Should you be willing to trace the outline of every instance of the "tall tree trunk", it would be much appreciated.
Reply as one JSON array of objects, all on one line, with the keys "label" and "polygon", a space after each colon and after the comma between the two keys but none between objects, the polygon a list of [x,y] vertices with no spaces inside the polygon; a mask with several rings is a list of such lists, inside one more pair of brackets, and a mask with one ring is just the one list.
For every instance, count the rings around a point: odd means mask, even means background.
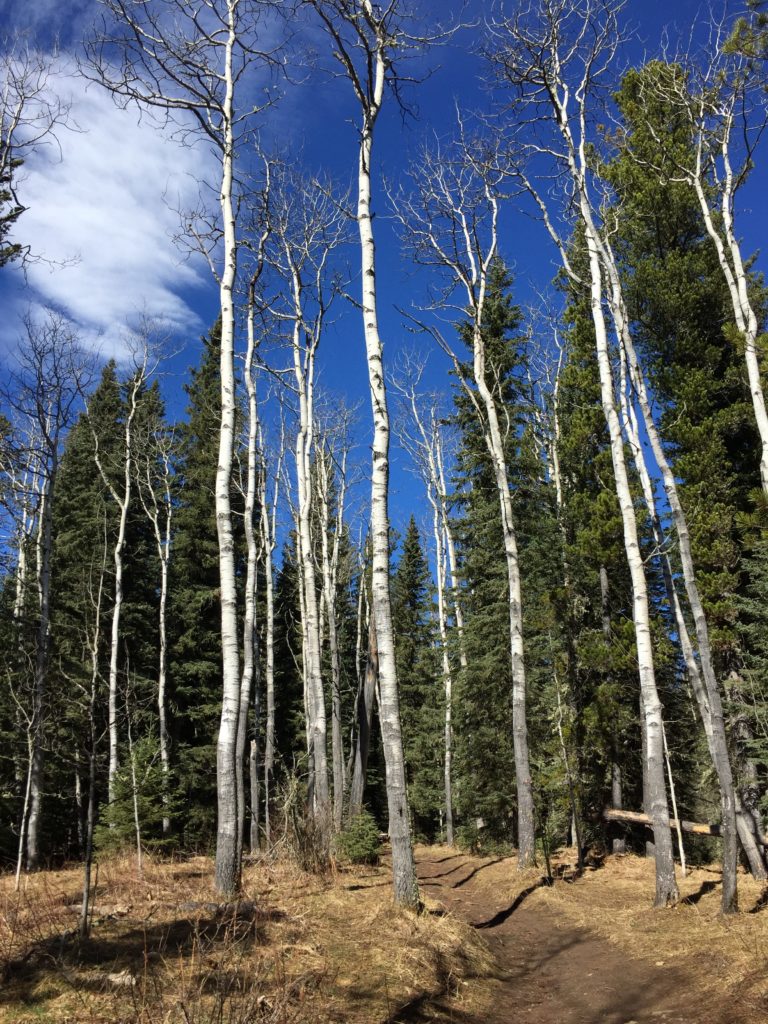
[{"label": "tall tree trunk", "polygon": [[737,881],[738,847],[735,792],[719,685],[715,674],[710,645],[708,625],[698,587],[687,520],[680,499],[676,479],[668,460],[655,422],[641,367],[633,344],[618,271],[610,249],[605,245],[605,262],[611,285],[611,309],[622,354],[621,371],[622,380],[621,397],[625,407],[625,421],[659,550],[663,551],[663,531],[655,506],[653,491],[631,400],[627,398],[624,378],[626,362],[630,380],[640,405],[647,436],[662,477],[665,493],[674,521],[686,593],[693,618],[699,657],[698,664],[693,654],[687,628],[678,600],[667,554],[662,555],[664,578],[671,609],[674,613],[684,655],[704,726],[710,754],[719,784],[723,824],[723,878],[722,913],[736,912],[738,908]]},{"label": "tall tree trunk", "polygon": [[650,614],[647,583],[638,537],[636,513],[629,483],[621,427],[614,396],[614,385],[603,306],[603,286],[599,251],[590,211],[582,195],[581,202],[589,256],[592,320],[594,325],[603,409],[609,433],[615,482],[622,518],[625,548],[632,581],[634,622],[646,738],[648,795],[654,828],[656,871],[656,890],[655,905],[660,908],[676,901],[678,896],[664,775],[662,710],[656,685],[650,625]]},{"label": "tall tree trunk", "polygon": [[[386,782],[389,816],[389,833],[392,850],[393,883],[396,902],[408,906],[418,906],[419,896],[411,838],[401,726],[390,595],[388,490],[389,482],[389,418],[377,311],[375,247],[372,225],[371,202],[371,159],[375,114],[366,114],[361,135],[357,215],[360,238],[362,271],[362,305],[370,391],[374,424],[371,482],[372,598],[372,615],[375,625],[378,649],[380,698],[379,712],[386,768]],[[382,52],[378,50],[374,86],[376,114],[380,108],[385,80],[385,65]]]},{"label": "tall tree trunk", "polygon": [[[735,795],[720,691],[713,665],[707,619],[698,593],[687,521],[680,502],[676,481],[654,422],[645,383],[630,334],[617,274],[612,282],[614,319],[622,350],[620,393],[626,432],[633,454],[660,559],[667,598],[673,613],[683,657],[706,735],[708,748],[718,779],[723,817],[723,882],[722,903],[723,913],[734,913],[738,907],[736,872],[738,850]],[[656,463],[662,474],[666,493],[675,524],[686,592],[693,617],[698,648],[698,660],[695,654],[678,596],[669,555],[666,550],[663,525],[657,512],[653,490],[631,397],[627,395],[627,368],[635,392],[639,399],[644,423]]]},{"label": "tall tree trunk", "polygon": [[87,938],[89,932],[91,903],[91,881],[94,846],[94,833],[96,813],[97,775],[97,749],[98,737],[96,714],[100,673],[99,668],[99,655],[101,643],[101,612],[107,555],[106,516],[105,514],[103,541],[103,557],[96,592],[92,597],[94,617],[93,631],[88,643],[91,663],[91,674],[88,710],[88,785],[83,864],[83,889],[79,922],[79,935],[81,939]]},{"label": "tall tree trunk", "polygon": [[463,671],[467,670],[468,664],[464,639],[464,622],[458,574],[458,564],[455,539],[449,513],[442,441],[439,431],[436,430],[435,441],[441,515],[443,531],[445,538],[454,617],[458,642],[458,653],[460,666]]},{"label": "tall tree trunk", "polygon": [[706,189],[702,180],[700,166],[692,181],[699,202],[707,232],[715,247],[722,272],[728,288],[736,325],[744,339],[744,353],[750,394],[761,444],[760,474],[763,491],[768,496],[768,418],[758,351],[759,323],[749,295],[749,281],[741,255],[740,246],[734,230],[732,210],[733,194],[733,179],[728,158],[728,146],[725,140],[724,151],[726,161],[727,175],[722,197],[721,210],[724,240],[716,226]]},{"label": "tall tree trunk", "polygon": [[47,679],[50,643],[50,607],[53,497],[58,465],[58,435],[51,438],[50,461],[41,492],[41,508],[38,514],[38,576],[39,614],[37,627],[34,678],[34,706],[31,737],[32,741],[29,788],[29,810],[26,840],[26,861],[28,870],[36,870],[39,865],[39,835],[41,816]]},{"label": "tall tree trunk", "polygon": [[445,810],[445,832],[447,844],[452,846],[454,842],[453,822],[452,778],[452,702],[453,682],[449,655],[445,603],[446,575],[445,567],[446,555],[438,500],[431,487],[427,491],[433,510],[433,532],[435,544],[438,606],[438,619],[445,700],[444,717],[444,788]]},{"label": "tall tree trunk", "polygon": [[[161,767],[163,778],[163,800],[164,812],[162,822],[163,836],[170,836],[171,822],[168,812],[170,797],[170,743],[167,713],[167,606],[168,584],[168,565],[167,557],[161,559],[161,587],[159,611],[159,661],[157,702],[158,706],[159,740]],[[166,549],[170,542],[170,505],[167,524]]]},{"label": "tall tree trunk", "polygon": [[260,663],[258,661],[254,675],[254,719],[253,734],[250,742],[249,757],[250,781],[250,819],[249,842],[251,855],[257,853],[261,848],[260,835],[260,798],[259,771],[261,712],[261,680]]},{"label": "tall tree trunk", "polygon": [[258,422],[257,399],[253,371],[253,362],[255,353],[254,310],[254,282],[252,278],[249,289],[247,325],[248,339],[244,370],[248,411],[248,430],[246,464],[246,483],[244,513],[244,527],[247,555],[244,591],[243,656],[235,753],[236,759],[237,832],[236,851],[238,863],[242,861],[245,821],[245,793],[244,762],[248,730],[248,721],[255,671],[257,637],[256,606],[258,548],[255,525],[257,489],[257,452]]},{"label": "tall tree trunk", "polygon": [[140,390],[146,378],[146,365],[147,353],[145,348],[143,364],[136,368],[130,384],[129,408],[125,419],[122,456],[123,464],[122,493],[118,492],[110,480],[102,463],[99,448],[99,439],[94,430],[94,456],[97,468],[104,484],[120,511],[118,530],[113,549],[114,577],[114,599],[111,628],[108,697],[108,730],[109,740],[108,797],[110,805],[115,801],[115,780],[119,765],[118,706],[118,684],[120,629],[123,599],[123,557],[126,541],[127,519],[131,501],[134,466],[134,447],[133,426],[136,414]]},{"label": "tall tree trunk", "polygon": [[237,738],[240,715],[240,684],[235,557],[230,494],[234,445],[236,404],[234,362],[234,333],[235,317],[233,293],[236,275],[237,253],[236,218],[233,197],[233,179],[235,148],[234,131],[234,85],[233,52],[236,36],[234,3],[228,0],[224,76],[222,176],[220,186],[220,205],[223,235],[223,266],[220,278],[221,346],[220,366],[221,410],[218,459],[215,487],[215,506],[219,555],[222,667],[222,706],[217,745],[217,830],[215,881],[217,891],[224,895],[233,895],[239,890],[241,873],[238,838],[238,781]]},{"label": "tall tree trunk", "polygon": [[362,813],[365,790],[371,733],[374,698],[379,669],[377,638],[375,619],[370,614],[368,628],[368,653],[362,685],[358,691],[356,706],[357,730],[351,778],[348,815],[351,819]]},{"label": "tall tree trunk", "polygon": [[[327,759],[327,725],[321,666],[320,623],[311,525],[312,517],[311,460],[314,436],[313,412],[314,402],[314,350],[307,351],[306,364],[302,366],[301,345],[302,325],[297,318],[294,329],[293,348],[294,367],[299,400],[299,428],[296,439],[297,495],[298,499],[297,518],[299,545],[299,558],[298,565],[303,602],[304,668],[308,696],[310,747],[313,770],[313,811],[322,828],[327,829],[329,822],[329,785]],[[299,285],[294,279],[294,288],[299,302]]]},{"label": "tall tree trunk", "polygon": [[265,841],[268,850],[271,844],[270,796],[274,769],[275,738],[274,643],[275,626],[274,609],[274,588],[272,559],[275,542],[275,521],[282,451],[276,467],[271,521],[267,507],[266,478],[266,467],[262,467],[261,506],[261,525],[264,556],[265,602],[265,673],[266,707],[264,768],[264,821]]},{"label": "tall tree trunk", "polygon": [[[139,480],[139,492],[144,510],[152,526],[161,573],[158,618],[158,633],[159,639],[157,701],[158,715],[159,748],[162,776],[162,801],[164,810],[162,822],[163,836],[168,837],[171,831],[171,822],[169,814],[170,798],[170,740],[168,724],[167,689],[168,646],[167,641],[167,612],[169,569],[171,553],[173,513],[173,501],[171,491],[171,479],[170,448],[160,441],[156,450],[148,452],[144,482]],[[164,516],[162,528],[160,522],[160,509],[152,473],[152,459],[159,456],[163,465],[162,487],[163,491],[162,505]],[[146,495],[141,487],[146,484]]]},{"label": "tall tree trunk", "polygon": [[322,582],[322,598],[328,622],[328,640],[331,668],[332,746],[333,780],[333,823],[337,832],[342,827],[345,781],[344,756],[341,717],[341,677],[337,627],[336,594],[336,582],[339,552],[339,536],[344,498],[344,472],[342,467],[338,514],[335,518],[332,550],[328,540],[331,533],[330,512],[330,494],[332,474],[330,453],[324,444],[318,453],[317,464],[317,477],[321,524]]},{"label": "tall tree trunk", "polygon": [[126,694],[126,726],[131,782],[132,800],[137,862],[137,874],[138,878],[143,878],[143,859],[142,838],[139,805],[138,783],[135,759],[135,751],[133,743],[130,713],[130,707],[128,703],[128,694]]},{"label": "tall tree trunk", "polygon": [[[623,809],[622,769],[618,755],[618,732],[615,723],[612,738],[611,784],[612,806],[618,809]],[[607,649],[610,648],[612,633],[610,611],[610,599],[608,575],[606,567],[601,565],[599,571],[601,594],[601,615],[603,636]],[[612,843],[612,850],[614,854],[626,854],[626,842],[623,837],[615,836]]]},{"label": "tall tree trunk", "polygon": [[[482,402],[485,415],[485,440],[491,457],[499,498],[508,582],[512,691],[513,733],[517,796],[518,830],[518,863],[522,870],[535,863],[535,836],[533,794],[528,746],[526,711],[526,677],[524,655],[521,583],[517,541],[503,442],[496,403],[486,380],[485,348],[482,333],[482,321],[478,318],[475,322],[473,333],[473,376]],[[478,309],[483,310],[483,294],[478,298]],[[480,288],[484,291],[485,283],[484,279]]]}]

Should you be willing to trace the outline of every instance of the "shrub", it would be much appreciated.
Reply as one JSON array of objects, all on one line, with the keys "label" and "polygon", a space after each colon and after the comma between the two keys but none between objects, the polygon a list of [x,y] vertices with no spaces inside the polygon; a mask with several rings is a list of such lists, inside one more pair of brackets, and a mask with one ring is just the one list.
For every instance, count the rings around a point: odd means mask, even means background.
[{"label": "shrub", "polygon": [[379,859],[380,851],[379,828],[373,816],[364,810],[361,814],[350,819],[344,829],[336,836],[335,843],[336,854],[342,859],[354,864],[377,864]]}]

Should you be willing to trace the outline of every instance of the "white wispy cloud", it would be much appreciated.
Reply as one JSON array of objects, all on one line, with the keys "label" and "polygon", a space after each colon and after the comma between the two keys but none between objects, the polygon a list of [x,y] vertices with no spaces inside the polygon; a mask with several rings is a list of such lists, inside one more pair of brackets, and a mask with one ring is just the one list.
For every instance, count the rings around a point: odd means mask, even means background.
[{"label": "white wispy cloud", "polygon": [[[200,323],[188,300],[197,290],[210,285],[209,271],[198,261],[185,262],[173,239],[178,230],[178,210],[198,204],[199,177],[204,176],[209,161],[204,148],[185,148],[134,109],[119,110],[108,93],[74,76],[61,74],[56,86],[71,104],[71,120],[76,129],[58,132],[59,148],[50,145],[31,155],[25,164],[20,196],[27,209],[17,224],[15,235],[42,260],[28,265],[25,289],[20,267],[6,270],[15,279],[6,282],[5,293],[18,308],[34,304],[56,306],[76,322],[86,337],[96,341],[105,352],[119,351],[125,327],[143,314],[163,321],[173,330],[197,329]],[[12,318],[5,316],[4,330],[10,331]]]}]

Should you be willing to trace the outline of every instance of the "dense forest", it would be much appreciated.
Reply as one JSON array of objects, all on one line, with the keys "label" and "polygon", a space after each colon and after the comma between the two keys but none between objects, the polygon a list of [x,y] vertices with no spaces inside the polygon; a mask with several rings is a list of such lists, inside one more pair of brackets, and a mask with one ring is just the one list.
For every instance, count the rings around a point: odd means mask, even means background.
[{"label": "dense forest", "polygon": [[[80,930],[88,932],[92,865],[117,851],[159,855],[214,854],[217,892],[237,894],[246,855],[292,849],[310,869],[388,834],[396,903],[420,905],[413,844],[444,843],[482,854],[514,851],[522,871],[559,849],[635,851],[655,860],[655,906],[676,904],[680,862],[722,864],[722,912],[736,912],[742,872],[768,879],[768,415],[765,396],[766,290],[758,257],[745,246],[746,194],[762,165],[761,137],[768,122],[765,12],[757,1],[713,19],[683,51],[660,43],[636,61],[623,5],[613,0],[538,0],[465,14],[402,1],[102,0],[72,71],[205,151],[198,209],[182,214],[178,245],[205,267],[216,308],[183,385],[164,368],[186,339],[150,315],[126,327],[120,351],[105,361],[64,307],[31,305],[4,352],[0,425],[0,858],[14,877],[74,861],[85,866]],[[49,56],[33,39],[5,40],[0,101],[0,274],[23,289],[23,268],[42,256],[25,240],[25,164],[68,124]],[[376,148],[384,117],[410,116],[431,62],[457,41],[477,54],[489,103],[482,115],[458,105],[451,138],[423,136],[421,157],[403,171]],[[284,99],[314,75],[331,76],[352,113],[345,188],[277,143]],[[507,225],[520,210],[535,221],[555,265],[537,303],[520,300],[515,270],[525,259]],[[320,369],[337,321],[344,325],[344,360],[366,366],[370,405],[325,390]],[[375,244],[393,222],[418,295],[404,298],[383,288]],[[385,348],[378,313],[395,308],[411,347]],[[416,499],[392,516],[393,451]]]}]

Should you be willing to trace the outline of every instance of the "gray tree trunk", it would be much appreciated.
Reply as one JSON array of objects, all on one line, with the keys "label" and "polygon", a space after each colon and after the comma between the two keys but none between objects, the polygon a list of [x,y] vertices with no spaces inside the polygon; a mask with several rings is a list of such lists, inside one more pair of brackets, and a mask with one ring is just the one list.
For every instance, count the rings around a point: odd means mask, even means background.
[{"label": "gray tree trunk", "polygon": [[351,778],[348,813],[351,819],[362,813],[364,800],[371,732],[374,699],[378,674],[378,652],[375,622],[371,614],[368,627],[368,653],[362,686],[358,690],[356,705],[357,727]]},{"label": "gray tree trunk", "polygon": [[645,730],[648,799],[654,827],[656,874],[656,890],[655,905],[661,907],[676,901],[678,897],[664,773],[662,711],[656,684],[650,626],[650,615],[647,583],[639,544],[635,508],[629,484],[621,427],[615,404],[614,387],[603,308],[603,291],[600,259],[590,212],[582,198],[582,215],[585,224],[589,254],[592,316],[595,332],[603,409],[609,432],[614,475],[622,517],[625,547],[632,581],[634,620]]},{"label": "gray tree trunk", "polygon": [[236,40],[235,4],[228,0],[223,75],[225,96],[222,103],[223,141],[219,198],[223,236],[223,265],[219,282],[221,325],[220,383],[221,391],[221,410],[218,459],[215,486],[215,506],[219,555],[222,665],[222,706],[217,746],[217,832],[215,882],[217,891],[224,895],[233,895],[239,890],[241,873],[240,848],[238,841],[238,778],[237,739],[240,716],[240,683],[235,556],[230,495],[235,434],[236,401],[234,363],[234,338],[235,314],[233,293],[236,279],[237,253],[236,216],[233,195],[235,145],[234,122],[235,118],[233,52]]}]

